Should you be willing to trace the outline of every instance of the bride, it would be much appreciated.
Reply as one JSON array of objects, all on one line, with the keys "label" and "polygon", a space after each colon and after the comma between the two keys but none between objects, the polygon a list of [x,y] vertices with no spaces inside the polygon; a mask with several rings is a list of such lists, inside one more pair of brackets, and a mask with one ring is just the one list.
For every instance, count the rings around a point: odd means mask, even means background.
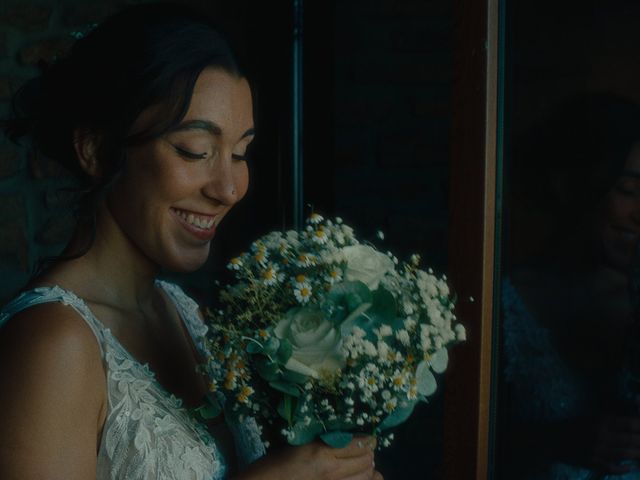
[{"label": "bride", "polygon": [[190,411],[200,405],[208,387],[195,369],[205,352],[202,341],[205,328],[196,304],[175,285],[155,279],[162,268],[180,273],[196,270],[206,261],[215,234],[227,212],[245,196],[249,179],[245,153],[254,136],[251,91],[224,40],[205,20],[181,7],[154,4],[129,8],[109,19],[74,45],[70,54],[23,87],[15,97],[15,117],[4,125],[13,139],[28,135],[42,153],[64,165],[80,179],[76,232],[63,254],[37,276],[0,314],[0,478],[7,479],[61,478],[68,479],[209,479],[213,478],[264,479],[382,479],[373,464],[375,440],[361,436],[341,450],[318,443],[266,453],[256,422],[201,424]]}]

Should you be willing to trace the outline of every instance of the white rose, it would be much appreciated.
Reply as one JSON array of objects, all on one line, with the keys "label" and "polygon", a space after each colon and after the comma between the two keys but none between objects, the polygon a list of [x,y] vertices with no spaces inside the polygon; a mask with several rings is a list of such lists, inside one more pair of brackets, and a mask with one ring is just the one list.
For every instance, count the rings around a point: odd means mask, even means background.
[{"label": "white rose", "polygon": [[320,310],[307,308],[293,309],[284,319],[280,320],[275,328],[275,333],[278,338],[290,340],[293,348],[292,355],[284,367],[295,372],[315,378],[319,378],[321,372],[332,374],[338,369],[344,367],[345,360],[341,352],[341,339],[339,331],[335,328],[333,323],[325,318]]},{"label": "white rose", "polygon": [[382,278],[388,273],[394,271],[394,265],[392,260],[386,255],[369,246],[363,245],[347,246],[342,249],[342,253],[347,263],[347,267],[345,273],[345,280],[350,281],[361,281],[367,285],[370,290],[376,290]]}]

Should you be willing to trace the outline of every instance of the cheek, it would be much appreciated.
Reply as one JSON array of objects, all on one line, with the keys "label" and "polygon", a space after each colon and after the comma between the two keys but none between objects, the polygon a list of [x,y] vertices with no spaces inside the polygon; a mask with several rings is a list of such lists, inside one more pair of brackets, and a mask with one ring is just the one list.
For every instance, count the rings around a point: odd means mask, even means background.
[{"label": "cheek", "polygon": [[234,181],[238,195],[238,201],[240,201],[246,194],[248,190],[249,180],[249,171],[247,163],[243,161],[243,163],[234,174]]}]

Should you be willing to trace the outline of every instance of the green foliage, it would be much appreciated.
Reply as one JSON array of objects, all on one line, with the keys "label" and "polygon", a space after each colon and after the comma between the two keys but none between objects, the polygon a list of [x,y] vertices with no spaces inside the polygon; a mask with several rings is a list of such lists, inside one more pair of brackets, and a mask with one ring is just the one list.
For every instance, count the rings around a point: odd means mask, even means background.
[{"label": "green foliage", "polygon": [[353,438],[353,434],[351,433],[339,431],[330,431],[332,432],[327,432],[320,435],[320,439],[325,443],[330,446],[334,448],[344,448],[351,442]]}]

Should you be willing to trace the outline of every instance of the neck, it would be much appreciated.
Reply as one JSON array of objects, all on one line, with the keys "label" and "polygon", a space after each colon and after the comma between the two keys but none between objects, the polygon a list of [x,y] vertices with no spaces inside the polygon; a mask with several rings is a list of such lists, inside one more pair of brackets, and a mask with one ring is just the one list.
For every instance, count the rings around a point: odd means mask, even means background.
[{"label": "neck", "polygon": [[[77,259],[66,262],[61,262],[52,268],[53,276],[64,279],[64,284],[86,300],[109,305],[114,305],[126,310],[146,310],[151,308],[155,288],[154,281],[160,269],[158,265],[151,261],[122,230],[111,213],[107,205],[103,203],[97,213],[95,239],[87,253]],[[71,241],[65,250],[65,254],[74,254],[85,245],[91,235],[90,228],[77,228]]]}]

